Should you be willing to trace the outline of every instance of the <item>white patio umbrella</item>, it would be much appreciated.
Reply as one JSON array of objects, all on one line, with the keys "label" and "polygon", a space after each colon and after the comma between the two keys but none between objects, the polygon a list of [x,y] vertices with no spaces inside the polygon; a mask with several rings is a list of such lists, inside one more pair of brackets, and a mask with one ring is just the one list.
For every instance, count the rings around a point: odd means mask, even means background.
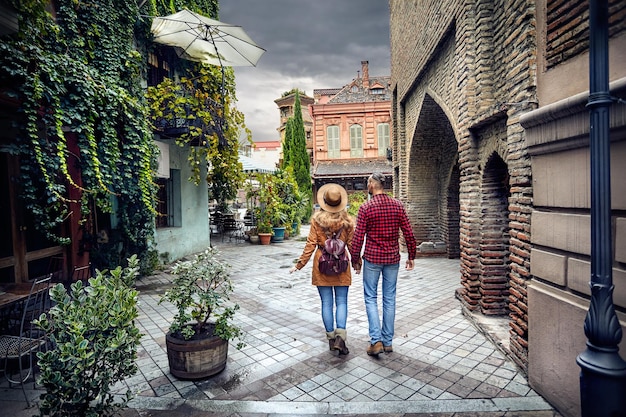
[{"label": "white patio umbrella", "polygon": [[[222,108],[224,104],[224,66],[255,66],[265,50],[257,45],[246,33],[242,27],[218,21],[195,13],[186,8],[174,14],[161,17],[154,17],[151,26],[151,31],[154,36],[153,40],[158,43],[174,47],[180,58],[220,66],[222,74],[221,86]],[[218,136],[220,146],[226,146],[227,142],[224,136],[224,121],[218,117],[215,129]]]},{"label": "white patio umbrella", "polygon": [[211,19],[185,9],[174,14],[162,17],[154,17],[151,28],[155,42],[175,47],[180,57],[189,60],[224,66],[255,66],[265,50],[257,45],[246,33],[241,26],[234,25]]}]

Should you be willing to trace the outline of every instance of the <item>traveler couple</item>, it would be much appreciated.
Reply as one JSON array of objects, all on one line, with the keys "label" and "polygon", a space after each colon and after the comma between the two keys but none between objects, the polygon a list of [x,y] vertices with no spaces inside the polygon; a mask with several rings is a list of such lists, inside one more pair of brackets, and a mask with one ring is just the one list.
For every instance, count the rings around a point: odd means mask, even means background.
[{"label": "traveler couple", "polygon": [[[380,173],[374,173],[368,178],[367,188],[371,198],[359,208],[356,223],[346,210],[348,197],[345,189],[337,184],[327,184],[318,189],[317,198],[320,210],[311,217],[309,234],[302,254],[290,273],[303,268],[314,253],[311,283],[317,287],[321,301],[321,314],[330,349],[344,355],[349,353],[346,330],[348,289],[351,284],[351,271],[349,267],[335,276],[323,274],[318,265],[326,240],[334,234],[345,243],[350,255],[352,266],[357,274],[363,271],[364,300],[369,324],[369,345],[366,353],[371,356],[393,352],[392,340],[394,335],[397,278],[400,266],[399,233],[401,229],[408,249],[408,259],[405,266],[406,270],[413,270],[416,251],[416,241],[403,205],[397,200],[384,193],[385,176]],[[378,284],[382,275],[382,327],[378,309]],[[365,248],[361,257],[364,241]]]}]

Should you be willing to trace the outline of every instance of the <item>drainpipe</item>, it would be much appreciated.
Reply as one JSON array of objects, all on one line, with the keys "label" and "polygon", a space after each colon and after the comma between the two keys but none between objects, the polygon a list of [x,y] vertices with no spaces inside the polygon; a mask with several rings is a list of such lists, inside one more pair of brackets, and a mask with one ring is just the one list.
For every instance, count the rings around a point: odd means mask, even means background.
[{"label": "drainpipe", "polygon": [[577,364],[581,367],[580,380],[581,408],[582,417],[616,417],[626,416],[626,363],[619,355],[618,345],[622,338],[622,330],[613,305],[612,260],[611,201],[610,188],[610,162],[609,109],[612,102],[609,90],[608,69],[608,0],[590,0],[590,32],[589,71],[590,83],[588,105],[590,116],[591,215],[591,295],[590,306],[584,324],[584,329],[587,339],[587,349],[577,357]]}]

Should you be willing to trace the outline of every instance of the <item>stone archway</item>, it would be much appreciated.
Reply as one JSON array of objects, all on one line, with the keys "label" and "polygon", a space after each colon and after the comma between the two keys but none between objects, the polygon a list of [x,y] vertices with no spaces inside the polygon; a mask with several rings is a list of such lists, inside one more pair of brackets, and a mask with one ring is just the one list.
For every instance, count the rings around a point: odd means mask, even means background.
[{"label": "stone archway", "polygon": [[407,210],[413,226],[417,241],[423,254],[431,254],[446,255],[451,258],[459,257],[460,249],[459,226],[459,186],[460,182],[457,143],[452,126],[443,110],[430,95],[425,94],[411,144],[410,155],[408,163]]}]

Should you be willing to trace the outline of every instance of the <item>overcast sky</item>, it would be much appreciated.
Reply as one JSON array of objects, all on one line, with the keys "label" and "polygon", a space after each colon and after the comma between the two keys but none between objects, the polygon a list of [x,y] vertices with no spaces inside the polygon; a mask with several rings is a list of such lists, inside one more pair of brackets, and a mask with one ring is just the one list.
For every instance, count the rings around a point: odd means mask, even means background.
[{"label": "overcast sky", "polygon": [[255,67],[235,67],[238,107],[243,112],[254,141],[278,140],[279,112],[274,100],[293,88],[299,88],[312,98],[314,89],[343,87],[356,77],[361,70],[361,61],[369,61],[369,76],[390,75],[389,21],[388,0],[220,0],[220,20],[227,23],[240,25],[255,42],[266,50]]}]

